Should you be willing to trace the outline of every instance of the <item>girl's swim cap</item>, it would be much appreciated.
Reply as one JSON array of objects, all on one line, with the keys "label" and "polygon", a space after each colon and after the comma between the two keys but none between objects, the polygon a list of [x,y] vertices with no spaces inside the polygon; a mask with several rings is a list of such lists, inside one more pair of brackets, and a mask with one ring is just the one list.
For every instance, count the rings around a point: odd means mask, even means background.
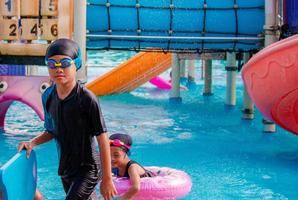
[{"label": "girl's swim cap", "polygon": [[48,47],[46,51],[45,60],[46,60],[51,57],[57,55],[63,55],[68,56],[74,60],[76,68],[76,70],[79,70],[82,64],[82,61],[80,49],[78,44],[72,40],[64,38],[60,39],[58,39],[51,43]]},{"label": "girl's swim cap", "polygon": [[110,142],[110,146],[117,146],[121,148],[127,153],[128,153],[130,149],[126,147],[130,147],[132,144],[132,140],[131,136],[126,134],[117,133],[115,134],[114,134],[109,137],[110,141],[117,140],[119,140],[125,144],[126,145],[121,145],[119,146],[118,144],[116,145],[113,144],[113,142]]}]

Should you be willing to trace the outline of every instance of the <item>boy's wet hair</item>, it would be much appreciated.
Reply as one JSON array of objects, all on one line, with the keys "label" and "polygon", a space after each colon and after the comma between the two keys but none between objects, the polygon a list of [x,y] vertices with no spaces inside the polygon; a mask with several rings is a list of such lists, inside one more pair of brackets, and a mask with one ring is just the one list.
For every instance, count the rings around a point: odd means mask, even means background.
[{"label": "boy's wet hair", "polygon": [[[132,145],[132,140],[131,136],[126,134],[116,133],[117,134],[113,134],[108,138],[111,140],[115,140],[117,139],[124,143],[125,145],[130,146]],[[130,151],[129,149],[123,146],[118,147],[120,148],[126,152],[127,153],[131,152]],[[110,144],[110,146],[115,146],[112,144]]]},{"label": "boy's wet hair", "polygon": [[56,40],[49,45],[46,51],[45,57],[45,61],[46,60],[51,57],[57,55],[63,55],[68,56],[75,61],[76,70],[79,70],[81,67],[82,63],[81,52],[78,44],[72,40],[64,38],[62,38]]}]

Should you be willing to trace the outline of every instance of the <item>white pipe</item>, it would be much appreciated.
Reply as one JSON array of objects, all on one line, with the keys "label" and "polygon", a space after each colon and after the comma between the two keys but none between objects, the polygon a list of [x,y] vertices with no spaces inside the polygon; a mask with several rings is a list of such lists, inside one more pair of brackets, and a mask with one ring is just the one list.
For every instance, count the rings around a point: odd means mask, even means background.
[{"label": "white pipe", "polygon": [[[270,45],[277,41],[276,30],[277,25],[276,18],[276,0],[266,0],[265,3],[265,23],[264,27],[265,33],[265,47]],[[276,130],[275,124],[271,121],[267,119],[264,118],[263,121],[263,131],[266,132],[275,132]]]},{"label": "white pipe", "polygon": [[170,100],[173,101],[177,102],[181,102],[180,91],[180,65],[178,56],[175,52],[172,57],[172,73],[171,78],[172,88],[170,94]]},{"label": "white pipe", "polygon": [[81,50],[82,60],[82,65],[81,69],[77,72],[77,79],[85,83],[87,82],[87,78],[86,55],[86,8],[87,10],[86,4],[86,0],[74,0],[74,33],[73,38],[79,45]]},{"label": "white pipe", "polygon": [[236,79],[237,73],[236,60],[236,56],[234,52],[230,53],[231,52],[227,52],[227,64],[226,71],[227,69],[226,90],[226,105],[230,105],[235,106],[236,104]]},{"label": "white pipe", "polygon": [[204,69],[205,71],[204,66],[205,65],[204,62],[205,62],[203,58],[201,61],[201,80],[205,79],[204,78]]},{"label": "white pipe", "polygon": [[[251,99],[248,94],[245,86],[244,85],[243,94],[243,103],[242,118],[245,119],[250,120],[254,118],[254,105]],[[248,62],[250,57],[249,53],[243,53],[243,60],[244,64]]]},{"label": "white pipe", "polygon": [[38,66],[36,65],[26,65],[26,75],[29,76],[38,76],[39,75],[38,72]]},{"label": "white pipe", "polygon": [[265,47],[277,41],[278,40],[276,34],[277,21],[276,20],[276,0],[266,0],[265,3],[265,23],[264,27],[265,33]]},{"label": "white pipe", "polygon": [[186,77],[186,73],[185,64],[186,60],[182,60],[181,58],[180,63],[180,78],[185,78]]},{"label": "white pipe", "polygon": [[165,39],[169,40],[173,39],[178,40],[262,40],[265,38],[261,37],[193,37],[175,36],[150,36],[124,35],[101,35],[91,34],[87,34],[87,37],[99,38],[116,39]]},{"label": "white pipe", "polygon": [[212,95],[212,60],[210,59],[206,60],[203,61],[204,67],[204,78],[205,76],[204,83],[204,90],[203,94],[204,96],[208,96]]},{"label": "white pipe", "polygon": [[274,124],[275,123],[267,119],[263,118],[262,122],[263,124],[263,132],[272,133],[276,132],[276,125]]},{"label": "white pipe", "polygon": [[187,64],[188,72],[188,82],[192,83],[195,82],[195,60],[188,60]]}]

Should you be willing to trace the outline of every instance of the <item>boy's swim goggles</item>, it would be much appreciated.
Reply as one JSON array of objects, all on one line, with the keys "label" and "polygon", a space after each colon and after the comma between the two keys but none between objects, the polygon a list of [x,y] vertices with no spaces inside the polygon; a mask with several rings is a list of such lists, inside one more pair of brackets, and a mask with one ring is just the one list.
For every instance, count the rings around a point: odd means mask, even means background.
[{"label": "boy's swim goggles", "polygon": [[123,146],[124,147],[128,149],[130,149],[130,146],[125,144],[125,143],[118,139],[113,139],[115,140],[108,140],[110,141],[110,145],[116,146],[119,147]]},{"label": "boy's swim goggles", "polygon": [[45,62],[48,67],[48,68],[52,69],[59,68],[64,68],[62,69],[69,67],[73,64],[74,64],[74,60],[73,60],[70,58],[65,58],[61,59],[58,63],[56,60],[52,59],[47,59]]}]

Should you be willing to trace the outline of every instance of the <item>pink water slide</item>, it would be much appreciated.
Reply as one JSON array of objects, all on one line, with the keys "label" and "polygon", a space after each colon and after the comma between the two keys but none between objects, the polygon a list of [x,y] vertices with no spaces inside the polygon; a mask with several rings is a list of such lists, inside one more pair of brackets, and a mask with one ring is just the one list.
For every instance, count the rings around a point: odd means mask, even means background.
[{"label": "pink water slide", "polygon": [[167,90],[171,90],[172,87],[170,82],[169,82],[158,76],[155,77],[151,79],[150,80],[149,82],[157,87],[157,88]]},{"label": "pink water slide", "polygon": [[252,57],[248,63],[243,67],[242,74],[248,92],[250,96],[264,116],[273,121],[285,129],[293,133],[298,135],[298,59],[298,35],[293,36],[275,43],[267,47]]}]

